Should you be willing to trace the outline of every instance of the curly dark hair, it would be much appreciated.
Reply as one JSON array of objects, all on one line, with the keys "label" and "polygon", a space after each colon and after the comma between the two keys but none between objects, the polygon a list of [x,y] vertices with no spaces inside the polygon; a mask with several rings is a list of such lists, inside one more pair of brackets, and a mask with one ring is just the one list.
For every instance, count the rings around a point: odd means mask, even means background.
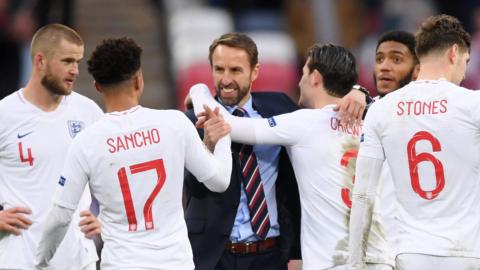
[{"label": "curly dark hair", "polygon": [[442,51],[455,44],[465,51],[470,51],[471,39],[470,34],[465,31],[460,21],[456,18],[449,15],[442,14],[429,17],[425,22],[424,21],[415,35],[415,48],[418,59],[433,51]]},{"label": "curly dark hair", "polygon": [[112,85],[129,79],[141,68],[141,59],[142,49],[133,39],[125,37],[120,38],[111,38],[103,40],[101,44],[99,44],[91,54],[89,60],[87,61],[88,67],[88,72],[92,75],[96,82],[102,85]]},{"label": "curly dark hair", "polygon": [[352,53],[343,47],[330,44],[314,44],[307,52],[307,59],[309,59],[308,66],[310,73],[316,70],[323,76],[324,83],[327,93],[333,96],[342,97],[349,93],[350,90],[357,80],[358,76],[356,70],[356,63],[355,58]]}]

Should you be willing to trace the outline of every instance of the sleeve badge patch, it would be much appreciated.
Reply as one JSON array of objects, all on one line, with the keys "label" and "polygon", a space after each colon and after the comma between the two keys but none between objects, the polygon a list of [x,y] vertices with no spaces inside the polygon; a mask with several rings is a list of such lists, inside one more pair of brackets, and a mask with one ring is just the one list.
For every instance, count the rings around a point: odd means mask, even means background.
[{"label": "sleeve badge patch", "polygon": [[61,176],[58,183],[59,185],[64,186],[66,179],[65,177]]},{"label": "sleeve badge patch", "polygon": [[271,117],[267,119],[270,127],[275,127],[277,124],[274,118],[272,117]]}]

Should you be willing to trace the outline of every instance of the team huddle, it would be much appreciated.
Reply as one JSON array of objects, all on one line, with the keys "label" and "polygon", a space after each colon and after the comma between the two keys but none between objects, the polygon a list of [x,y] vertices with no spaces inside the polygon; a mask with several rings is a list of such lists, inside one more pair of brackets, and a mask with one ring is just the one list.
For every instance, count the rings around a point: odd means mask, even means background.
[{"label": "team huddle", "polygon": [[[401,31],[386,32],[379,40],[376,49],[374,79],[378,96],[372,100],[365,89],[355,84],[358,78],[355,58],[346,48],[330,44],[315,44],[307,52],[299,84],[300,94],[298,106],[282,93],[251,93],[252,84],[260,73],[256,44],[246,34],[228,33],[213,41],[209,51],[215,97],[204,83],[191,86],[189,97],[192,107],[185,113],[174,110],[155,110],[139,106],[144,87],[141,63],[142,49],[130,38],[106,39],[97,46],[87,61],[88,70],[105,103],[106,114],[92,101],[72,91],[84,47],[81,37],[73,29],[57,24],[44,26],[33,36],[31,48],[32,72],[28,85],[0,100],[0,206],[0,269],[96,269],[97,255],[92,237],[100,234],[104,244],[101,257],[101,269],[192,269],[205,270],[238,269],[288,269],[290,260],[302,260],[302,269],[440,270],[480,268],[480,184],[477,179],[480,174],[480,93],[459,86],[464,79],[470,55],[470,36],[455,17],[436,14],[422,23],[415,35]],[[89,211],[92,195],[100,207],[98,218]]]}]

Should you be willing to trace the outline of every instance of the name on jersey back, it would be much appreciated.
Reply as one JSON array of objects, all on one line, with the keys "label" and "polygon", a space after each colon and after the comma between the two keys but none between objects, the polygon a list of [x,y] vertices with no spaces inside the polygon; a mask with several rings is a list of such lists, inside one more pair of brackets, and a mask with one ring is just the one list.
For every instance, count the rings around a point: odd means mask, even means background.
[{"label": "name on jersey back", "polygon": [[108,150],[110,153],[114,153],[127,150],[132,149],[143,147],[154,144],[158,144],[160,142],[160,138],[159,131],[155,128],[151,128],[153,129],[149,129],[132,132],[132,133],[115,137],[111,137],[106,140],[108,146]]},{"label": "name on jersey back", "polygon": [[440,99],[442,100],[424,101],[399,101],[397,104],[397,109],[396,113],[398,116],[409,115],[423,115],[442,114],[447,112],[447,103],[448,103],[446,99]]},{"label": "name on jersey back", "polygon": [[352,126],[347,126],[341,123],[339,119],[335,117],[331,117],[330,122],[330,128],[335,131],[337,131],[351,135],[358,136],[360,136],[359,135],[361,131],[361,126],[356,125]]}]

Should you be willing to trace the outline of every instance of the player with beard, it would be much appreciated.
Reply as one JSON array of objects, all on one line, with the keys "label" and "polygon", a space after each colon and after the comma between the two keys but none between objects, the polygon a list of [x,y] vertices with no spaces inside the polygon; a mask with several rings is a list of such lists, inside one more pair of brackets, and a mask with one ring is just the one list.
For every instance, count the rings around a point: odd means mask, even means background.
[{"label": "player with beard", "polygon": [[[394,91],[406,85],[417,77],[419,70],[419,64],[415,52],[415,40],[414,35],[408,32],[395,30],[384,33],[379,39],[377,43],[373,77],[378,95],[375,99],[375,101]],[[391,250],[390,254],[393,256],[390,262],[394,263],[395,250],[398,233],[398,227],[396,221],[396,198],[390,171],[388,164],[384,162],[382,169],[379,188],[379,199],[381,202],[376,204],[375,212],[380,214],[384,232],[384,236]],[[370,241],[369,248],[375,248],[376,245]]]},{"label": "player with beard", "polygon": [[[397,250],[396,269],[480,269],[479,229],[478,184],[477,180],[479,159],[478,151],[479,131],[478,106],[480,98],[476,92],[458,86],[464,78],[470,54],[470,36],[463,28],[458,19],[447,15],[436,15],[428,18],[420,27],[415,36],[415,50],[419,59],[420,67],[417,80],[413,81],[376,102],[371,107],[364,123],[362,138],[357,161],[356,178],[350,224],[350,258],[353,269],[363,269],[364,259],[364,242],[369,235],[368,231],[377,188],[384,161],[388,162],[395,188],[398,234],[395,244]],[[415,104],[415,106],[402,106],[402,104]]]},{"label": "player with beard", "polygon": [[[70,143],[76,135],[102,115],[100,108],[91,100],[71,91],[78,74],[78,66],[84,52],[84,46],[81,37],[73,30],[63,25],[53,24],[42,27],[36,32],[31,43],[32,73],[29,81],[26,86],[6,97],[0,101],[0,197],[0,203],[4,209],[0,213],[0,269],[33,269],[35,253],[47,215],[52,203],[51,199],[58,185],[56,179],[60,178],[60,171]],[[67,236],[61,244],[59,253],[53,259],[51,269],[95,269],[96,251],[92,240],[86,239],[83,234],[89,238],[100,233],[100,224],[88,209],[91,201],[90,193],[87,188],[83,194],[81,203],[75,215],[75,221],[68,231]]]},{"label": "player with beard", "polygon": [[[303,75],[299,83],[300,89],[299,103],[304,109],[266,119],[258,119],[234,117],[221,107],[221,113],[232,126],[232,138],[235,142],[251,144],[277,144],[284,145],[292,162],[299,188],[302,210],[301,239],[303,264],[301,268],[306,270],[321,269],[343,269],[348,257],[348,221],[351,203],[349,197],[355,164],[355,158],[358,148],[361,126],[346,127],[339,125],[338,112],[333,110],[342,97],[347,94],[357,79],[355,59],[351,53],[343,47],[330,44],[316,44],[307,51],[308,58],[303,68]],[[374,249],[368,251],[368,270],[390,269],[391,260],[385,250],[385,242],[381,236],[380,225],[375,219],[376,226],[372,230],[376,237],[372,237]],[[214,101],[205,85],[195,85],[190,91],[195,109],[202,117],[201,105],[206,104],[212,108],[220,106]],[[197,125],[202,126],[205,118],[200,117]],[[209,125],[205,123],[204,129],[209,131]]]},{"label": "player with beard", "polygon": [[232,163],[230,149],[229,126],[223,121],[215,121],[213,125],[220,136],[212,155],[205,147],[192,124],[182,112],[174,110],[156,110],[139,106],[144,87],[141,59],[142,48],[131,38],[105,39],[96,47],[87,62],[89,73],[93,76],[95,87],[102,95],[107,113],[73,140],[62,171],[63,184],[53,200],[54,205],[49,215],[37,253],[37,268],[49,269],[50,260],[63,236],[81,196],[81,191],[86,185],[90,186],[92,193],[98,200],[100,208],[99,218],[102,222],[102,237],[104,244],[102,252],[101,269],[169,269],[190,270],[194,269],[191,247],[188,240],[182,203],[184,168],[188,170],[212,191],[223,192],[228,186]]},{"label": "player with beard", "polygon": [[[232,145],[233,164],[230,187],[222,194],[209,191],[204,185],[191,176],[186,176],[186,207],[185,214],[190,241],[192,246],[196,270],[231,269],[245,270],[250,269],[261,269],[268,270],[287,269],[288,260],[300,258],[299,241],[300,219],[300,208],[297,185],[284,147],[276,145],[254,145],[252,158],[258,166],[254,166],[260,179],[255,197],[246,191],[242,174],[244,165],[240,164],[239,157],[242,153],[238,146]],[[265,118],[294,111],[299,108],[285,94],[276,92],[251,92],[253,84],[260,72],[257,47],[253,40],[246,35],[238,33],[227,33],[213,41],[209,49],[209,56],[217,99],[231,114],[239,107],[244,109],[249,118]],[[346,104],[340,108],[350,112],[351,118],[361,119],[365,102],[365,95],[359,91],[353,90],[342,101]],[[186,113],[194,124],[197,120],[192,109]],[[262,202],[262,208],[255,206],[256,202]],[[198,131],[203,137],[203,129]]]},{"label": "player with beard", "polygon": [[377,43],[373,78],[376,88],[378,96],[382,97],[389,93],[402,87],[409,83],[410,81],[415,80],[419,70],[419,64],[415,52],[415,43],[413,34],[403,31],[391,31],[383,34],[379,39]]}]

